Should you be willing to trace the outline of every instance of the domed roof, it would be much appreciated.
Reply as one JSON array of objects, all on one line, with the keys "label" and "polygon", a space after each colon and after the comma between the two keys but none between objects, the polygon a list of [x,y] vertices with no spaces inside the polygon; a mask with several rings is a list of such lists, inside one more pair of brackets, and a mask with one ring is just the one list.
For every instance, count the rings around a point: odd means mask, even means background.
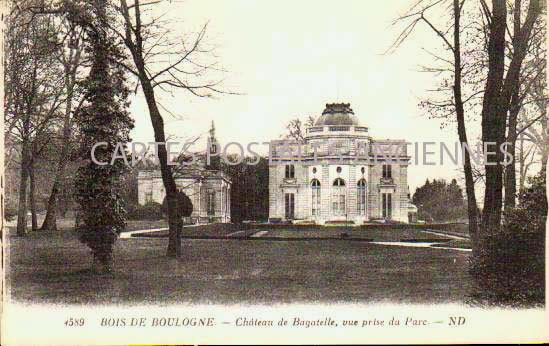
[{"label": "domed roof", "polygon": [[359,125],[358,118],[355,116],[353,111],[350,107],[350,103],[328,103],[322,114],[316,121],[314,125],[316,126],[331,125]]}]

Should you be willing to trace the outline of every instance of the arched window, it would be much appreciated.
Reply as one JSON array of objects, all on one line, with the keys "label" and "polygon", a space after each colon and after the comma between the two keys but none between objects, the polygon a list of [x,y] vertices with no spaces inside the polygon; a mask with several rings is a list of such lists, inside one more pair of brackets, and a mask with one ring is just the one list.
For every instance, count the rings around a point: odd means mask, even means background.
[{"label": "arched window", "polygon": [[346,191],[345,182],[342,178],[338,178],[333,181],[332,196],[332,210],[334,215],[339,216],[344,216],[346,213]]},{"label": "arched window", "polygon": [[320,214],[321,202],[321,192],[320,187],[321,185],[319,180],[314,178],[311,182],[312,198],[312,215],[315,216],[319,216]]},{"label": "arched window", "polygon": [[294,165],[286,165],[285,168],[285,178],[288,179],[294,179],[295,177],[295,169]]},{"label": "arched window", "polygon": [[334,180],[333,186],[345,186],[345,182],[342,178],[338,178]]},{"label": "arched window", "polygon": [[366,213],[366,180],[364,179],[360,179],[357,183],[357,211],[359,215],[365,215]]}]

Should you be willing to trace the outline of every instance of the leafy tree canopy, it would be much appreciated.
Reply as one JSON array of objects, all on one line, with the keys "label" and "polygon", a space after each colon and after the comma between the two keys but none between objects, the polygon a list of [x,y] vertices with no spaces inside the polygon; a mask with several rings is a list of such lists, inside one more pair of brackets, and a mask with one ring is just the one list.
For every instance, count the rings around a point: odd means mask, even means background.
[{"label": "leafy tree canopy", "polygon": [[416,189],[412,199],[414,204],[418,207],[418,218],[428,221],[444,222],[449,221],[456,221],[461,218],[466,216],[466,204],[464,200],[461,188],[454,178],[449,185],[444,179],[436,180],[436,179],[431,182],[427,179],[424,185]]}]

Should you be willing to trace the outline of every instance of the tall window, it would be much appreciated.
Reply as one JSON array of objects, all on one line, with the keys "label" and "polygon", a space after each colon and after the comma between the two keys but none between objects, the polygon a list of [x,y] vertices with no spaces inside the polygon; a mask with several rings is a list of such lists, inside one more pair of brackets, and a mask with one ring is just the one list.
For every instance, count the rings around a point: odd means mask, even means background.
[{"label": "tall window", "polygon": [[366,213],[366,180],[364,179],[360,179],[357,184],[357,211],[359,215],[365,215]]},{"label": "tall window", "polygon": [[313,179],[311,183],[312,197],[312,215],[315,216],[319,216],[320,214],[321,198],[320,181],[317,179]]},{"label": "tall window", "polygon": [[227,212],[227,216],[231,214],[231,189],[227,188],[225,188],[225,211]]},{"label": "tall window", "polygon": [[383,175],[382,173],[383,178],[392,178],[392,169],[391,165],[383,165]]},{"label": "tall window", "polygon": [[382,193],[382,212],[383,218],[387,219],[391,219],[392,217],[392,194],[390,193]]},{"label": "tall window", "polygon": [[215,213],[215,194],[214,190],[208,190],[207,197],[207,214],[210,215],[214,215]]},{"label": "tall window", "polygon": [[153,201],[153,192],[151,191],[146,191],[145,196],[145,203],[148,203]]},{"label": "tall window", "polygon": [[222,214],[225,214],[226,209],[226,205],[225,200],[226,200],[225,195],[226,197],[226,187],[224,186],[222,187],[221,198],[221,210]]},{"label": "tall window", "polygon": [[285,218],[288,219],[294,219],[295,205],[295,194],[293,193],[285,193]]},{"label": "tall window", "polygon": [[295,177],[295,169],[294,165],[286,165],[285,168],[285,178],[288,179],[294,179]]},{"label": "tall window", "polygon": [[338,178],[334,180],[332,192],[332,206],[333,214],[337,216],[344,216],[346,213],[345,203],[346,201],[346,191],[345,182],[342,178]]}]

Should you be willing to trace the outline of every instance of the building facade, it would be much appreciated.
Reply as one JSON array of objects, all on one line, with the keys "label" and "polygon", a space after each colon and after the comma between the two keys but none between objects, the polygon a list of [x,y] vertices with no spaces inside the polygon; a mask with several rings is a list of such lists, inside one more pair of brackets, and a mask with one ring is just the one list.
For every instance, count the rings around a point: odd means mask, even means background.
[{"label": "building facade", "polygon": [[[190,199],[193,205],[193,211],[188,221],[194,223],[227,223],[231,221],[231,181],[227,174],[221,171],[219,165],[219,158],[215,157],[208,165],[205,160],[201,160],[195,165],[184,168],[181,172],[174,173],[174,177],[178,190],[184,192]],[[143,170],[138,173],[138,200],[139,204],[143,205],[151,201],[159,203],[163,203],[166,196],[165,190],[161,176],[160,170]],[[219,147],[215,138],[213,123],[210,132],[211,150],[217,151]]]},{"label": "building facade", "polygon": [[401,222],[411,222],[416,209],[410,202],[407,179],[409,160],[405,140],[376,140],[370,136],[368,127],[362,125],[348,103],[328,104],[313,126],[307,128],[304,139],[293,142],[286,140],[272,141],[271,146],[269,173],[269,221],[313,222],[318,224],[335,223],[345,223],[360,224],[375,220],[389,220]]}]

